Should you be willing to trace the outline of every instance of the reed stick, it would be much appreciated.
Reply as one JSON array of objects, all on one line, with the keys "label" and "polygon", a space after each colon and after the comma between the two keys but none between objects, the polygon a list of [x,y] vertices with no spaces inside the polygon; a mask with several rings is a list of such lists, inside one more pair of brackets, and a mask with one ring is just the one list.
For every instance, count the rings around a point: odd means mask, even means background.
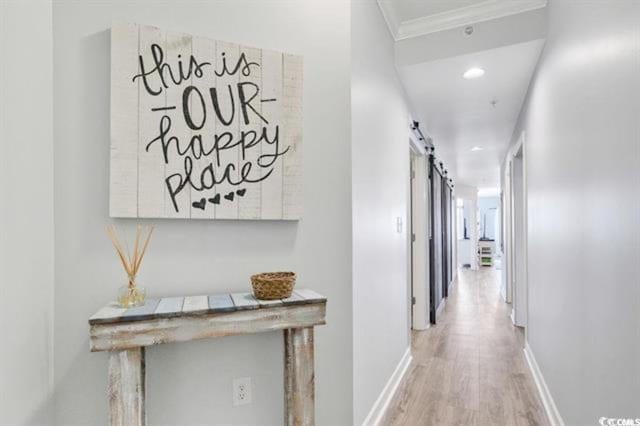
[{"label": "reed stick", "polygon": [[129,252],[125,234],[125,245],[123,245],[119,236],[118,231],[115,225],[108,225],[106,232],[113,245],[125,271],[129,279],[129,287],[135,287],[135,279],[137,275],[148,246],[154,227],[152,226],[143,226],[137,225],[133,251]]}]

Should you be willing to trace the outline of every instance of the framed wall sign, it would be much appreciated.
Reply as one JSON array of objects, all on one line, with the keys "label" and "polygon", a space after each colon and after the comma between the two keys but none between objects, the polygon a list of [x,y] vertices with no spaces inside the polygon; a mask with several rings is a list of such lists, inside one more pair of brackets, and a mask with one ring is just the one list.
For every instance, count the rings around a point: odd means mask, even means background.
[{"label": "framed wall sign", "polygon": [[302,211],[302,95],[303,65],[301,56],[256,48],[134,24],[113,26],[111,33],[111,126],[110,215],[116,217],[216,219],[300,219]]}]

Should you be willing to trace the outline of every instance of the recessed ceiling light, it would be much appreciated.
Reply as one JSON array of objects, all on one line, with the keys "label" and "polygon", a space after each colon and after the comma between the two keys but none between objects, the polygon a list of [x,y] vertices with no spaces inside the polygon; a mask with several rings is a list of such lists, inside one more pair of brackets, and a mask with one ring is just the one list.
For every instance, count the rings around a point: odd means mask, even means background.
[{"label": "recessed ceiling light", "polygon": [[475,146],[471,148],[471,151],[479,151],[483,150],[483,147],[479,146]]},{"label": "recessed ceiling light", "polygon": [[475,67],[473,67],[469,69],[463,74],[463,78],[468,79],[475,79],[481,77],[485,74],[485,70],[481,68]]}]

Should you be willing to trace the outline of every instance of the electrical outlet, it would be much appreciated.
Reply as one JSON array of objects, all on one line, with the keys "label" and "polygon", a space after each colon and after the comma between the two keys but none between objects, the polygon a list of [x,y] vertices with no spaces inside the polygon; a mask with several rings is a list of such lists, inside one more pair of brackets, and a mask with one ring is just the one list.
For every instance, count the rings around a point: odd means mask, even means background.
[{"label": "electrical outlet", "polygon": [[233,380],[233,405],[236,406],[250,404],[252,399],[251,386],[251,378],[247,377],[245,378],[239,378]]}]

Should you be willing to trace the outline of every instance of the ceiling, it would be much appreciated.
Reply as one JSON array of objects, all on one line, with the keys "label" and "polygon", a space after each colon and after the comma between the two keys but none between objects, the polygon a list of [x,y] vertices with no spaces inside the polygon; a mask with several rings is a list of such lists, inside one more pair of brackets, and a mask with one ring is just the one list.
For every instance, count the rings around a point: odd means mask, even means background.
[{"label": "ceiling", "polygon": [[[482,187],[498,186],[499,178],[499,168],[510,140],[534,69],[543,44],[542,40],[528,42],[404,67],[400,69],[401,77],[421,122],[434,141],[437,154],[443,158],[459,183]],[[472,80],[462,78],[463,72],[472,67],[482,67],[486,72],[483,77]],[[483,147],[481,151],[470,151],[475,146]],[[492,100],[497,102],[493,107]]]},{"label": "ceiling", "polygon": [[[396,65],[421,127],[432,138],[436,148],[436,153],[457,183],[486,189],[498,187],[500,166],[510,142],[526,93],[543,46],[546,32],[546,14],[543,9],[547,2],[542,0],[379,0],[382,12],[396,41]],[[485,70],[484,76],[473,80],[465,80],[462,76],[470,67],[479,67]],[[468,25],[473,25],[474,32],[467,36],[463,30]],[[472,151],[472,147],[481,147],[481,150]]]}]

